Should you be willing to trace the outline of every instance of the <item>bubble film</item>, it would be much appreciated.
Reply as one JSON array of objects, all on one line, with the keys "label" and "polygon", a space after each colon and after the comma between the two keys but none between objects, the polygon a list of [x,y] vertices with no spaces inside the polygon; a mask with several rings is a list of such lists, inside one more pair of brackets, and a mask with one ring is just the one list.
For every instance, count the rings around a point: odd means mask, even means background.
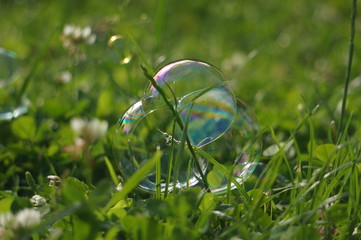
[{"label": "bubble film", "polygon": [[121,35],[113,35],[108,41],[108,45],[111,49],[111,57],[114,61],[119,63],[123,65],[123,64],[127,64],[131,61],[132,57],[131,45],[128,39]]},{"label": "bubble film", "polygon": [[258,135],[258,129],[254,118],[250,112],[250,110],[245,104],[240,101],[237,101],[237,112],[234,120],[226,132],[215,141],[203,147],[202,150],[210,155],[227,170],[227,175],[215,166],[209,163],[206,175],[210,190],[214,193],[225,193],[228,187],[235,190],[236,186],[229,177],[231,175],[234,181],[236,181],[241,184],[253,171],[257,165],[257,162],[261,152],[262,143]]},{"label": "bubble film", "polygon": [[20,71],[20,65],[16,53],[2,48],[0,48],[0,121],[8,121],[18,117],[26,113],[28,109],[29,105],[29,101],[23,97],[18,103],[17,98],[18,98],[15,85],[15,80],[17,76]]},{"label": "bubble film", "polygon": [[19,69],[19,65],[18,63],[17,56],[14,52],[1,48],[0,49],[0,88],[6,87],[14,78],[16,73]]},{"label": "bubble film", "polygon": [[[224,81],[222,73],[214,67],[204,62],[188,60],[183,60],[166,65],[153,76],[157,86],[150,85],[145,93],[145,97],[129,108],[121,118],[116,134],[116,148],[122,175],[126,179],[136,172],[138,168],[152,157],[158,148],[162,151],[161,166],[161,191],[171,191],[173,187],[184,188],[196,185],[206,186],[206,181],[213,193],[223,193],[229,186],[232,190],[236,185],[228,183],[229,177],[215,168],[204,158],[200,154],[192,152],[188,145],[204,150],[222,164],[228,171],[232,171],[235,180],[241,183],[253,170],[252,162],[256,161],[257,146],[250,143],[256,135],[257,129],[245,106],[236,100],[228,82]],[[139,188],[148,192],[154,192],[156,188],[154,170],[140,183]],[[181,141],[186,125],[186,142],[183,147]],[[177,179],[174,179],[174,169],[178,170]],[[175,158],[180,159],[179,164],[175,166]],[[166,100],[172,105],[172,109],[167,105]]]}]

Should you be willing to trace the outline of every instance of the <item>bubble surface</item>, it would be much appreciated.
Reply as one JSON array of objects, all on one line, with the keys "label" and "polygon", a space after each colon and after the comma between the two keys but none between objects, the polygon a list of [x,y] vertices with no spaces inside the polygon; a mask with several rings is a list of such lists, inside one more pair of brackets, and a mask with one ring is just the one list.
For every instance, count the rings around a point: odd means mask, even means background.
[{"label": "bubble surface", "polygon": [[16,73],[19,69],[19,65],[16,53],[13,52],[2,48],[0,48],[0,88],[3,88],[7,86],[14,78]]},{"label": "bubble surface", "polygon": [[[225,81],[221,72],[216,68],[204,62],[189,60],[183,60],[169,64],[155,74],[154,79],[158,87],[151,85],[147,88],[144,98],[131,106],[121,118],[116,134],[115,148],[119,161],[121,174],[126,179],[136,172],[140,166],[151,159],[158,148],[163,152],[161,160],[161,191],[171,191],[173,187],[184,188],[196,185],[207,186],[207,181],[211,191],[215,193],[223,193],[229,186],[232,190],[236,186],[229,183],[229,174],[226,175],[217,169],[203,157],[192,149],[197,148],[202,149],[208,153],[228,170],[232,171],[232,175],[236,181],[241,183],[252,171],[253,167],[251,163],[255,161],[258,144],[251,144],[251,140],[256,137],[257,130],[255,122],[250,116],[246,107],[236,100],[229,83]],[[155,171],[151,171],[139,185],[140,189],[149,192],[154,192],[156,188]],[[175,170],[178,174],[174,175]],[[175,180],[173,176],[177,176]]]},{"label": "bubble surface", "polygon": [[123,65],[123,64],[127,64],[132,60],[132,56],[131,45],[129,39],[121,35],[114,35],[108,39],[108,45],[111,49],[111,57],[114,61],[119,63]]},{"label": "bubble surface", "polygon": [[14,52],[1,48],[0,49],[0,121],[8,121],[23,115],[27,112],[29,105],[29,101],[24,98],[18,101],[17,100],[18,98],[15,85],[15,80],[20,70],[20,66],[19,61],[17,56]]},{"label": "bubble surface", "polygon": [[[226,132],[215,141],[203,147],[202,150],[210,155],[227,170],[227,173],[221,171],[221,169],[216,166],[209,164],[206,175],[210,190],[214,193],[225,193],[229,187],[231,190],[237,188],[233,181],[235,181],[241,184],[252,173],[256,166],[261,152],[262,143],[259,137],[257,136],[258,130],[256,122],[249,109],[245,104],[238,100],[237,103],[237,112],[234,120]],[[231,174],[233,182],[229,177]]]}]

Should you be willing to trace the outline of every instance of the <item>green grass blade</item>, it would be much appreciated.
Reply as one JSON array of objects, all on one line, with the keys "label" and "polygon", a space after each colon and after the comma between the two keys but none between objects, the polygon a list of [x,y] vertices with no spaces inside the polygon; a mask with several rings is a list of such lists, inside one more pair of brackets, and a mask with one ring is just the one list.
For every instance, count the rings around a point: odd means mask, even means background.
[{"label": "green grass blade", "polygon": [[108,158],[109,157],[104,157],[104,160],[108,169],[110,176],[116,187],[119,183],[119,181],[116,174],[114,169],[113,166]]},{"label": "green grass blade", "polygon": [[[159,158],[156,162],[156,167],[155,165],[156,171],[156,198],[159,199],[161,198],[161,162]],[[157,153],[160,149],[159,146],[158,148],[157,146]]]},{"label": "green grass blade", "polygon": [[161,160],[162,153],[158,148],[154,156],[136,171],[128,180],[124,185],[122,190],[114,194],[106,206],[105,205],[104,211],[106,211],[112,207],[119,201],[122,199],[136,187],[142,180],[155,166],[157,162]]},{"label": "green grass blade", "polygon": [[[187,114],[186,122],[185,123],[182,134],[180,144],[178,145],[178,149],[177,154],[175,159],[174,176],[173,181],[174,187],[175,192],[176,190],[176,184],[178,179],[180,167],[180,164],[182,160],[185,144],[187,137],[188,125],[191,113],[193,106],[193,104],[192,104]],[[194,159],[195,161],[197,160],[195,159]]]},{"label": "green grass blade", "polygon": [[[168,164],[167,175],[165,188],[164,197],[165,198],[167,197],[169,186],[171,178],[171,175],[173,167],[174,151],[174,141],[172,141],[171,144],[170,156]],[[173,137],[175,133],[175,129],[176,123],[174,120],[172,130],[172,135]]]},{"label": "green grass blade", "polygon": [[247,204],[250,200],[250,198],[247,193],[243,188],[240,183],[236,180],[228,170],[221,164],[210,155],[201,149],[194,147],[195,151],[197,152],[212,164],[226,176],[228,177],[231,182],[235,185],[242,195],[246,200],[246,202]]},{"label": "green grass blade", "polygon": [[145,57],[141,49],[133,37],[129,34],[128,35],[128,36],[131,41],[135,47],[144,65],[145,67],[146,65],[147,72],[149,72],[152,76],[155,73],[153,69]]},{"label": "green grass blade", "polygon": [[160,0],[158,4],[158,6],[156,14],[155,30],[156,42],[156,50],[157,48],[157,51],[160,46],[162,37],[164,22],[165,24],[164,18],[165,20],[165,15],[167,3],[167,0]]},{"label": "green grass blade", "polygon": [[338,132],[340,136],[344,130],[344,128],[343,124],[346,106],[347,97],[350,78],[352,65],[353,57],[354,44],[355,28],[356,15],[357,7],[357,0],[353,0],[352,4],[351,21],[350,37],[349,48],[348,62],[346,75],[345,79],[345,83],[343,96],[342,103],[340,121]]}]

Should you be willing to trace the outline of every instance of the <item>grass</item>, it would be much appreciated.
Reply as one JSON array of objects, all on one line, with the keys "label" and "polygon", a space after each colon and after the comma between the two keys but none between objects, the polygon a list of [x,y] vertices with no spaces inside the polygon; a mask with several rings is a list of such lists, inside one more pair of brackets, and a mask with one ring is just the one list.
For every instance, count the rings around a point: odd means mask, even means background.
[{"label": "grass", "polygon": [[[296,239],[361,239],[360,120],[360,47],[357,40],[360,27],[356,0],[345,2],[333,0],[327,2],[306,0],[297,2],[269,1],[243,1],[231,0],[226,2],[194,1],[129,1],[117,2],[92,1],[57,1],[52,3],[32,1],[3,1],[0,5],[0,37],[0,46],[17,53],[20,67],[9,84],[0,88],[0,107],[26,96],[32,103],[27,113],[19,118],[0,122],[0,239],[6,239]],[[181,137],[176,154],[171,155],[169,167],[165,175],[165,189],[173,189],[183,151],[191,151],[190,158],[205,157],[210,167],[229,177],[227,190],[219,195],[206,190],[208,178],[202,175],[204,185],[161,192],[162,149],[155,150],[149,161],[141,164],[133,175],[125,179],[118,167],[119,152],[113,150],[119,147],[140,152],[123,139],[115,139],[119,119],[126,110],[143,96],[146,86],[151,84],[158,89],[152,77],[156,71],[170,62],[184,58],[202,60],[215,65],[224,73],[236,96],[247,102],[258,122],[263,151],[256,168],[247,180],[240,184],[229,174],[229,170],[203,149],[192,146],[187,132],[189,117],[183,122],[173,105],[173,98],[158,90],[174,118],[173,135],[180,128]],[[91,44],[81,39],[64,46],[63,24],[91,27],[97,39]],[[108,46],[108,38],[118,34],[129,40],[123,51],[133,54],[129,64],[120,64],[114,57],[114,50]],[[5,220],[4,213],[11,213],[14,218],[26,208],[34,208],[41,213],[40,220],[26,226],[16,227],[16,220]],[[151,172],[155,172],[156,191],[152,194],[141,191],[136,186]],[[85,118],[87,126],[74,131],[71,124],[75,117]],[[216,85],[201,91],[194,100],[213,89]],[[41,195],[47,203],[35,201],[34,195]],[[90,122],[94,117],[106,122]],[[70,82],[63,77],[70,73]],[[107,132],[102,130],[107,122]],[[237,186],[230,190],[231,183]],[[53,175],[59,176],[60,182]]]}]

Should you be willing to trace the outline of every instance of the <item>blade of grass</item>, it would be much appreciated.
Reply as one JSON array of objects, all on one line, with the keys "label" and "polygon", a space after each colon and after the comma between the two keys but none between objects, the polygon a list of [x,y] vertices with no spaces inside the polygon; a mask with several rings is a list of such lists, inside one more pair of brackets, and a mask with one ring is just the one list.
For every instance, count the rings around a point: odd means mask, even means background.
[{"label": "blade of grass", "polygon": [[158,160],[159,161],[160,161],[162,154],[161,150],[157,149],[157,150],[153,157],[137,170],[128,180],[124,185],[122,190],[114,194],[108,203],[104,208],[103,210],[106,211],[112,207],[119,201],[122,199],[136,187],[144,178],[155,166]]},{"label": "blade of grass", "polygon": [[[157,199],[161,199],[161,159],[159,159],[156,163],[155,168],[156,166],[156,173],[155,171],[156,177],[156,197]],[[157,149],[157,153],[160,149],[160,148],[158,145]]]},{"label": "blade of grass", "polygon": [[164,22],[165,24],[164,18],[165,20],[165,15],[167,3],[167,0],[160,0],[158,4],[157,13],[156,11],[156,16],[155,21],[156,19],[155,26],[156,45],[156,49],[158,49],[160,45],[162,37]]},{"label": "blade of grass", "polygon": [[119,183],[119,181],[117,177],[114,169],[113,166],[108,158],[108,157],[105,156],[104,159],[105,162],[107,167],[112,180],[114,183],[116,187]]},{"label": "blade of grass", "polygon": [[[274,132],[273,128],[270,128],[272,138],[275,142],[282,156],[286,166],[287,166],[288,171],[290,175],[291,181],[294,182],[293,172],[287,159],[287,157],[285,153],[284,148],[287,144],[286,144],[282,147],[279,141],[276,136],[275,132]],[[287,142],[288,144],[291,140],[292,142],[292,137],[290,137]]]},{"label": "blade of grass", "polygon": [[343,121],[344,121],[346,105],[347,97],[348,93],[348,89],[351,71],[353,58],[354,42],[355,30],[355,26],[357,7],[357,0],[353,0],[352,3],[351,19],[350,34],[349,50],[348,61],[347,69],[346,73],[344,91],[343,95],[341,111],[340,122],[338,131],[338,135],[340,136],[344,130]]},{"label": "blade of grass", "polygon": [[[168,165],[167,174],[166,183],[165,187],[164,198],[166,198],[168,194],[169,184],[171,179],[171,175],[173,167],[174,151],[174,141],[172,141],[171,144],[170,156]],[[173,137],[175,133],[175,129],[176,123],[177,122],[173,121],[172,135]]]},{"label": "blade of grass", "polygon": [[[186,122],[185,123],[181,137],[181,140],[179,145],[178,146],[177,154],[175,160],[175,165],[173,175],[174,175],[173,177],[174,191],[177,191],[176,186],[179,174],[180,168],[181,159],[183,156],[184,149],[187,136],[188,126],[189,121],[191,112],[192,111],[193,103],[192,104],[187,114]],[[196,159],[195,160],[196,162]]]},{"label": "blade of grass", "polygon": [[133,37],[129,34],[128,35],[128,36],[131,41],[134,45],[143,63],[146,68],[147,72],[151,74],[152,75],[154,75],[154,71],[150,64],[149,63],[146,59],[142,51],[137,43]]},{"label": "blade of grass", "polygon": [[250,201],[251,200],[247,193],[243,188],[241,185],[227,169],[215,159],[210,155],[201,149],[196,147],[195,146],[195,151],[197,152],[212,164],[226,176],[227,176],[228,179],[232,181],[232,182],[237,188],[240,192],[243,197],[244,197],[246,201],[246,204],[247,206]]}]

